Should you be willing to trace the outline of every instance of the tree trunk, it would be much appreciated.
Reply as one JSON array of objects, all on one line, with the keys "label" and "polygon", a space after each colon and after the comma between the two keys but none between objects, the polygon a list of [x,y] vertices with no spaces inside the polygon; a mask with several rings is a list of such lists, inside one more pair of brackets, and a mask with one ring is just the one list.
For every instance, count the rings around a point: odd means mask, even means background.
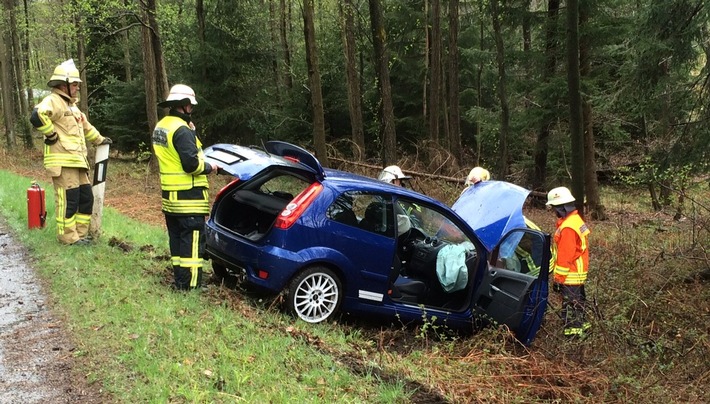
[{"label": "tree trunk", "polygon": [[[532,190],[545,190],[546,180],[546,170],[548,150],[549,129],[555,119],[553,112],[553,107],[550,100],[546,97],[540,100],[542,107],[542,117],[540,126],[534,151],[534,168],[531,176]],[[542,78],[543,84],[547,84],[554,75],[557,62],[557,50],[558,42],[556,38],[556,29],[559,10],[560,0],[548,0],[547,20],[545,24],[545,63]]]},{"label": "tree trunk", "polygon": [[[129,30],[125,28],[127,28],[128,24],[126,16],[121,16],[120,20],[121,22],[121,26],[124,28],[121,32],[121,41],[123,53],[123,60],[124,68],[125,82],[130,83],[132,80],[131,55],[130,48],[131,45],[129,35]],[[124,0],[124,6],[128,6],[130,0]]]},{"label": "tree trunk", "polygon": [[[27,0],[23,0],[24,23],[23,38],[24,47],[23,48],[23,56],[24,64],[28,70],[30,67],[30,40],[29,42],[30,18]],[[29,73],[25,77],[24,87],[27,91],[28,111],[34,107],[34,96]]]},{"label": "tree trunk", "polygon": [[[422,86],[422,116],[424,120],[428,120],[428,94],[430,70],[430,44],[429,23],[424,24],[424,48],[423,52],[424,56],[423,60],[424,66]],[[424,0],[424,16],[428,21],[429,9],[429,0]]]},{"label": "tree trunk", "polygon": [[[24,53],[22,49],[18,32],[18,28],[15,10],[16,10],[15,4],[13,0],[11,9],[5,9],[9,17],[7,21],[10,34],[11,54],[12,66],[14,74],[13,91],[16,96],[15,115],[21,117],[29,117],[29,110],[27,98],[27,94],[24,90],[25,86],[24,73],[26,69],[23,65],[25,51]],[[25,147],[29,149],[33,148],[32,129],[28,119],[21,119],[16,122],[17,128],[24,143]]]},{"label": "tree trunk", "polygon": [[[585,192],[587,200],[587,209],[590,217],[596,220],[604,220],[606,217],[605,211],[600,198],[596,167],[594,126],[592,110],[592,106],[589,100],[582,98],[584,134],[585,181]],[[584,30],[588,27],[589,13],[589,7],[587,3],[580,6],[579,26],[582,33],[580,40],[580,77],[589,77],[591,70],[591,64],[589,56],[591,46],[589,37]]]},{"label": "tree trunk", "polygon": [[496,50],[496,62],[498,69],[498,84],[497,93],[500,104],[501,112],[500,118],[501,122],[501,127],[499,133],[499,147],[497,172],[501,179],[505,179],[508,174],[508,143],[510,119],[509,114],[509,107],[507,97],[507,84],[504,43],[503,42],[501,22],[502,17],[500,11],[497,1],[491,1],[490,4]]},{"label": "tree trunk", "polygon": [[162,49],[162,43],[159,26],[156,19],[157,9],[156,0],[146,0],[147,10],[147,15],[150,28],[151,41],[155,67],[156,89],[158,97],[164,99],[167,95],[169,91],[169,84]]},{"label": "tree trunk", "polygon": [[293,83],[291,73],[291,65],[289,45],[287,37],[287,23],[289,20],[289,14],[287,11],[285,0],[280,0],[280,39],[283,62],[283,75],[284,83],[287,89],[291,89],[293,87]]},{"label": "tree trunk", "polygon": [[585,191],[584,154],[584,141],[580,84],[578,23],[579,13],[579,5],[578,0],[567,0],[567,68],[569,107],[570,115],[569,119],[571,147],[571,162],[572,192],[576,200],[576,205],[580,213],[584,212]]},{"label": "tree trunk", "polygon": [[[206,36],[205,29],[206,31],[205,19],[204,0],[196,0],[196,4],[197,34],[198,40],[200,44],[200,49],[204,49]],[[201,78],[206,81],[208,77],[207,76],[207,64],[203,63],[200,63],[201,67]],[[270,1],[270,11],[272,9]]]},{"label": "tree trunk", "polygon": [[317,48],[316,44],[314,22],[314,0],[304,0],[303,9],[304,29],[304,33],[306,48],[306,54],[312,106],[313,120],[313,139],[316,156],[324,167],[328,167],[329,163],[327,153],[324,122],[324,110],[319,69]]},{"label": "tree trunk", "polygon": [[389,70],[388,64],[389,60],[386,44],[386,36],[380,0],[368,0],[369,4],[372,36],[375,55],[376,75],[380,97],[380,123],[383,155],[382,156],[384,166],[396,163],[397,158],[396,147],[396,136]]},{"label": "tree trunk", "polygon": [[365,147],[361,92],[359,87],[360,83],[358,75],[356,53],[356,43],[354,35],[354,10],[353,0],[344,0],[340,5],[341,18],[343,22],[343,41],[345,61],[347,91],[353,143],[353,155],[363,157],[361,154]]},{"label": "tree trunk", "polygon": [[435,143],[439,143],[439,128],[440,116],[441,94],[441,50],[442,38],[440,24],[441,13],[440,8],[440,0],[431,0],[431,35],[430,58],[431,74],[429,88],[429,115],[428,119],[429,135],[430,140]]},{"label": "tree trunk", "polygon": [[[13,78],[12,56],[9,51],[11,47],[9,27],[2,25],[2,37],[0,41],[0,82],[2,98],[2,103],[4,119],[3,120],[5,128],[7,145],[10,150],[14,149],[16,145],[15,130],[15,123],[16,119],[15,112],[15,98],[12,90],[14,81]],[[3,0],[4,6],[8,8],[8,3],[14,0]]]},{"label": "tree trunk", "polygon": [[461,137],[460,120],[459,95],[459,59],[458,42],[459,20],[459,0],[449,0],[449,20],[448,63],[449,126],[448,133],[450,150],[459,163],[463,160]]},{"label": "tree trunk", "polygon": [[[152,36],[149,27],[144,25],[141,29],[142,39],[143,63],[146,110],[148,125],[148,132],[150,136],[158,121],[157,105],[158,101],[157,90],[157,79],[156,75],[154,53],[152,41]],[[143,20],[147,21],[148,9],[143,9]]]}]

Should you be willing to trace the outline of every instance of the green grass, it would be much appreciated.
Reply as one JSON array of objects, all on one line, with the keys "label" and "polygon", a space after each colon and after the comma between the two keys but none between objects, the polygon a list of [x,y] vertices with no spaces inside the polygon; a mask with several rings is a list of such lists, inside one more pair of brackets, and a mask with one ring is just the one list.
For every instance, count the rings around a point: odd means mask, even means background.
[{"label": "green grass", "polygon": [[[651,212],[644,192],[626,188],[603,188],[604,201],[611,218],[591,223],[591,269],[587,289],[592,333],[583,341],[562,338],[558,296],[552,295],[546,320],[531,349],[522,348],[503,330],[487,329],[473,336],[436,337],[441,330],[431,324],[416,328],[341,322],[317,325],[304,324],[281,312],[271,299],[254,297],[240,291],[212,287],[199,293],[173,293],[169,287],[172,277],[167,259],[167,236],[163,229],[130,220],[109,207],[104,210],[104,233],[98,244],[89,248],[62,247],[55,241],[51,195],[47,202],[50,212],[47,229],[27,231],[25,192],[31,180],[0,170],[0,207],[19,240],[29,247],[34,265],[46,281],[77,347],[75,355],[81,358],[81,370],[121,402],[193,402],[197,403],[268,402],[421,402],[433,398],[461,402],[636,402],[661,403],[710,402],[710,287],[693,276],[708,268],[710,213],[686,201],[686,218],[673,221],[674,207],[667,212]],[[530,209],[524,213],[544,229],[552,231],[555,219],[550,211]],[[688,190],[698,201],[708,201],[707,180]],[[112,237],[133,247],[129,252],[107,244]],[[121,163],[112,163],[112,173],[122,172]]]},{"label": "green grass", "polygon": [[[45,229],[26,230],[26,193],[28,179],[0,170],[0,203],[3,207],[3,214],[22,242],[28,246],[42,277],[48,280],[52,294],[66,318],[66,322],[78,345],[76,354],[85,357],[91,365],[87,371],[121,402],[233,402],[240,399],[249,402],[398,402],[406,398],[401,385],[382,383],[371,377],[355,375],[331,357],[313,348],[308,341],[294,336],[289,327],[298,332],[302,326],[278,312],[238,301],[238,307],[228,304],[231,291],[219,288],[193,293],[175,293],[169,287],[170,274],[166,257],[167,235],[162,229],[127,219],[110,208],[104,209],[103,234],[96,245],[89,247],[60,246],[55,239],[51,185],[45,184],[50,215]],[[337,329],[325,325],[316,327],[308,326],[307,332],[316,336],[334,334],[328,343],[339,346],[348,338]],[[107,240],[116,238],[135,247],[131,252],[109,246]],[[156,252],[141,252],[140,246],[154,246]]]}]

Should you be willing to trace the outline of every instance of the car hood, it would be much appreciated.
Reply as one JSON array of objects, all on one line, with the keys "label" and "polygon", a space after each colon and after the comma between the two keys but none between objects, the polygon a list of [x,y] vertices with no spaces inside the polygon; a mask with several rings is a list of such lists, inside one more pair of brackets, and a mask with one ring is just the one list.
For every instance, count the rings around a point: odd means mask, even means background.
[{"label": "car hood", "polygon": [[530,191],[517,185],[501,181],[483,181],[467,188],[451,208],[471,226],[489,251],[495,247],[504,235],[514,228],[526,228],[522,210],[523,205]]}]

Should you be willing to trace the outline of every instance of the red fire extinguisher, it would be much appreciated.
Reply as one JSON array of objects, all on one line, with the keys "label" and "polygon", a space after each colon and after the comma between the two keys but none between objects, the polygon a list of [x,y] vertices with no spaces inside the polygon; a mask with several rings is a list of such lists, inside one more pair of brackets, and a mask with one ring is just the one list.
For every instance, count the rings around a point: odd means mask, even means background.
[{"label": "red fire extinguisher", "polygon": [[33,181],[31,186],[27,191],[28,221],[28,229],[39,228],[43,228],[45,225],[46,216],[45,195],[45,190],[41,188],[37,182]]}]

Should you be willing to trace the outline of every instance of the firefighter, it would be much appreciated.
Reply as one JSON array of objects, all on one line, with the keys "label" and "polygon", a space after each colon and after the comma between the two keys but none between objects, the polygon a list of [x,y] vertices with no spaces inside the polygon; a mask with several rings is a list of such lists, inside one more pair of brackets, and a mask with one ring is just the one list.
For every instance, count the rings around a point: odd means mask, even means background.
[{"label": "firefighter", "polygon": [[585,306],[586,298],[584,286],[586,281],[589,264],[589,238],[590,230],[579,214],[574,204],[575,199],[567,187],[558,187],[549,191],[547,205],[553,209],[558,219],[555,232],[553,237],[555,262],[553,283],[562,293],[563,299],[562,316],[564,323],[564,336],[583,336],[584,332],[592,326],[585,319]]},{"label": "firefighter", "polygon": [[479,166],[472,169],[469,173],[465,181],[465,186],[467,187],[475,184],[479,182],[486,181],[490,180],[491,176],[489,171]]},{"label": "firefighter", "polygon": [[219,166],[205,162],[201,142],[196,132],[191,116],[194,106],[198,104],[193,89],[184,84],[176,84],[170,90],[166,100],[157,105],[170,110],[157,124],[152,135],[152,145],[159,164],[162,199],[162,210],[164,214],[169,237],[169,245],[174,277],[174,287],[178,290],[187,290],[201,287],[205,237],[204,232],[205,216],[209,214],[208,185],[207,174],[218,172]]},{"label": "firefighter", "polygon": [[382,181],[398,186],[403,186],[403,181],[406,180],[411,179],[411,177],[405,175],[399,166],[395,165],[390,165],[392,166],[385,167],[378,176],[378,180]]},{"label": "firefighter", "polygon": [[72,58],[56,66],[47,84],[51,91],[33,110],[30,117],[30,122],[44,137],[44,167],[52,178],[55,197],[55,212],[57,228],[57,238],[60,243],[67,245],[86,245],[91,244],[89,229],[93,205],[93,197],[89,173],[89,165],[87,157],[87,143],[98,145],[112,143],[111,139],[102,136],[79,109],[77,105],[81,80],[79,71]]},{"label": "firefighter", "polygon": [[489,171],[479,166],[472,168],[465,180],[465,186],[461,193],[462,195],[469,187],[481,182],[491,180],[491,176]]}]

